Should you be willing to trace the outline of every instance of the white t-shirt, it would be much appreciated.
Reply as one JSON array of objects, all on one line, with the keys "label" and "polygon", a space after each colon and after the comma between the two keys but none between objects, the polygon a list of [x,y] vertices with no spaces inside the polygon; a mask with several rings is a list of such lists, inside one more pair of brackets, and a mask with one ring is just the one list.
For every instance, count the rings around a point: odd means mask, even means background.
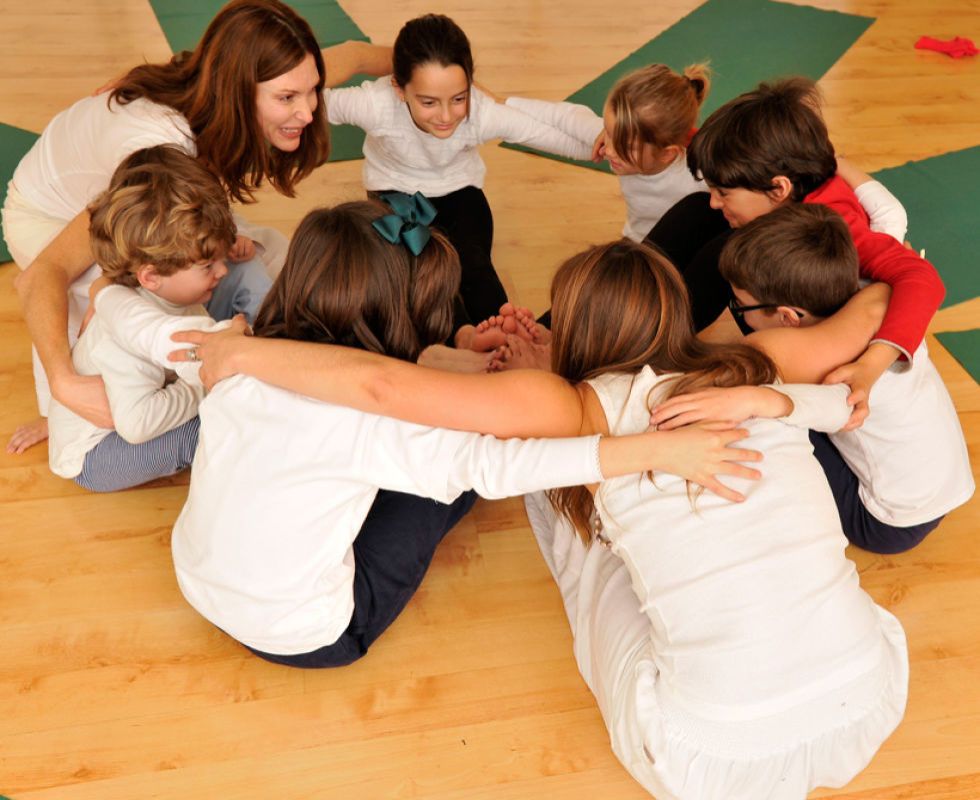
[{"label": "white t-shirt", "polygon": [[[181,306],[172,304],[146,290],[114,286],[102,290],[96,299],[97,312],[71,352],[73,363],[78,375],[99,375],[103,377],[116,431],[124,440],[134,444],[145,442],[177,427],[195,416],[204,392],[197,375],[200,364],[180,365],[180,379],[175,370],[178,366],[153,353],[145,337],[144,322],[159,315],[180,319],[183,329],[213,330],[224,326],[214,322],[201,305]],[[49,409],[49,465],[54,474],[72,479],[81,473],[86,454],[113,431],[92,424],[52,398]]]},{"label": "white t-shirt", "polygon": [[419,129],[411,118],[407,105],[396,94],[389,76],[354,87],[324,90],[330,123],[349,124],[362,128],[367,135],[364,145],[364,186],[369,191],[396,190],[411,193],[419,191],[428,196],[440,197],[468,186],[483,187],[486,169],[477,147],[483,143],[496,139],[522,144],[573,158],[583,158],[582,144],[567,135],[516,110],[495,102],[475,87],[471,88],[469,113],[449,138],[441,139]]},{"label": "white t-shirt", "polygon": [[[627,207],[627,218],[622,235],[636,242],[642,241],[667,210],[684,197],[695,192],[707,192],[705,183],[694,178],[687,167],[685,158],[680,157],[660,173],[653,175],[619,175],[620,188]],[[582,144],[585,155],[576,157],[583,159],[590,159],[593,143],[603,127],[603,120],[587,106],[565,102],[557,103],[527,98],[511,97],[506,100],[508,105],[564,132]]]},{"label": "white t-shirt", "polygon": [[[967,447],[955,408],[941,377],[929,357],[925,341],[915,352],[911,363],[893,364],[873,386],[869,400],[871,412],[861,427],[851,431],[831,432],[830,439],[860,483],[859,496],[866,509],[880,522],[899,527],[907,527],[931,521],[949,512],[969,500],[975,489]],[[794,386],[775,387],[793,397]]]},{"label": "white t-shirt", "polygon": [[266,653],[289,654],[308,652],[333,643],[347,627],[353,610],[354,542],[380,487],[450,502],[470,488],[489,498],[515,495],[545,487],[586,483],[598,479],[597,438],[500,441],[492,437],[424,427],[313,400],[243,375],[220,382],[200,406],[201,429],[188,498],[173,530],[172,547],[177,579],[185,597],[203,616],[241,642]]},{"label": "white t-shirt", "polygon": [[80,100],[54,117],[14,172],[13,181],[19,193],[32,205],[47,215],[69,221],[79,214],[101,191],[106,189],[116,168],[125,157],[138,150],[162,144],[173,144],[191,155],[196,155],[196,144],[185,118],[173,109],[141,98],[127,104],[108,103],[108,93]]}]

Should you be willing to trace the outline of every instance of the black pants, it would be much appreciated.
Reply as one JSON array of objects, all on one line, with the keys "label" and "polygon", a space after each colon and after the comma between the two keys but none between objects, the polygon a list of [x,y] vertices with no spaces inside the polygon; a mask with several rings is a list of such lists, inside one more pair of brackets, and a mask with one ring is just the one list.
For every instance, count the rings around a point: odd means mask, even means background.
[{"label": "black pants", "polygon": [[444,232],[459,254],[461,269],[460,295],[467,319],[457,319],[457,324],[476,323],[499,313],[500,306],[507,302],[507,295],[495,270],[491,258],[493,235],[493,217],[484,192],[476,187],[469,186],[444,196],[429,199],[436,208],[438,213],[433,225]]},{"label": "black pants", "polygon": [[[700,192],[686,196],[670,208],[647,235],[644,241],[666,256],[679,271],[685,282],[690,298],[694,330],[699,331],[711,325],[726,308],[732,296],[730,288],[717,269],[720,253],[732,231],[721,212],[710,208],[708,193]],[[551,314],[550,309],[537,320],[546,327],[551,327]],[[745,333],[751,332],[739,318],[739,325]]]},{"label": "black pants", "polygon": [[695,330],[700,331],[712,324],[727,307],[732,295],[729,285],[721,276],[718,269],[720,254],[732,230],[720,211],[710,208],[708,193],[699,192],[687,196],[670,208],[647,235],[645,242],[652,245],[666,256],[677,268],[684,280],[690,296],[692,315]]},{"label": "black pants", "polygon": [[350,664],[365,655],[371,645],[398,616],[418,588],[430,564],[436,548],[445,536],[472,507],[476,499],[475,492],[466,492],[448,506],[430,499],[380,489],[353,545],[355,564],[353,584],[354,610],[348,627],[335,642],[308,653],[293,655],[270,654],[248,648],[257,655],[274,663],[305,668],[335,667]]},{"label": "black pants", "polygon": [[908,550],[920,543],[926,535],[938,526],[943,517],[909,527],[896,527],[880,521],[865,508],[859,494],[860,483],[826,434],[810,431],[810,440],[814,447],[814,453],[826,475],[836,502],[843,530],[848,540],[861,549],[880,554],[897,554]]}]

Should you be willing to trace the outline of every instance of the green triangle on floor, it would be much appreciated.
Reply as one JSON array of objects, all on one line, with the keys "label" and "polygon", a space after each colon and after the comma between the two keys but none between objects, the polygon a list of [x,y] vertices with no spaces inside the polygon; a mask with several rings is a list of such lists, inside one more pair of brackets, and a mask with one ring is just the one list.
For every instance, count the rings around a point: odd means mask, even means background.
[{"label": "green triangle on floor", "polygon": [[934,264],[946,285],[946,295],[943,308],[980,296],[980,272],[976,267],[976,257],[980,247],[980,226],[977,221],[976,176],[980,174],[980,145],[879,171],[875,175],[905,206],[909,220],[908,237],[917,250],[925,248],[927,260]]},{"label": "green triangle on floor", "polygon": [[[734,97],[753,88],[761,81],[787,75],[799,74],[818,79],[842,56],[873,22],[872,18],[767,0],[709,0],[569,97],[567,101],[586,105],[601,115],[605,99],[615,82],[625,74],[652,63],[664,63],[679,72],[692,63],[709,61],[713,72],[712,87],[702,111],[701,119]],[[608,172],[608,165],[564,159],[521,146],[505,144],[507,148],[520,150]]]},{"label": "green triangle on floor", "polygon": [[[5,201],[8,183],[11,179],[16,168],[20,161],[39,137],[36,133],[19,128],[0,123],[0,207]],[[10,261],[11,257],[4,241],[0,237],[0,262]]]},{"label": "green triangle on floor", "polygon": [[935,336],[941,343],[972,377],[976,383],[980,384],[980,329],[939,333]]}]

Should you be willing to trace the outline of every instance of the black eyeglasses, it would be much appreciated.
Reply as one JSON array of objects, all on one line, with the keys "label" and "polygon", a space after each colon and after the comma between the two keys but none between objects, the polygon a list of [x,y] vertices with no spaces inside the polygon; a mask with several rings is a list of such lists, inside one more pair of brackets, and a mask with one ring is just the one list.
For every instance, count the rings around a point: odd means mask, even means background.
[{"label": "black eyeglasses", "polygon": [[[769,304],[739,305],[734,297],[729,300],[728,307],[732,315],[737,318],[744,317],[745,313],[756,310],[769,309],[775,309],[785,304],[767,303]],[[794,310],[801,319],[805,316],[804,312],[794,308]]]}]

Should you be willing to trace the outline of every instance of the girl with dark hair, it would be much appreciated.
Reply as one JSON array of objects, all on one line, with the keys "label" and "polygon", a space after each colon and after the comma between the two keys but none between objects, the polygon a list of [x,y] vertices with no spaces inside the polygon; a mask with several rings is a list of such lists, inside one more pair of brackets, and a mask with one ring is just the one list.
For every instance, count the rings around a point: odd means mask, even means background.
[{"label": "girl with dark hair", "polygon": [[[99,273],[88,245],[88,204],[107,187],[115,167],[134,150],[170,143],[199,158],[216,176],[231,199],[251,203],[254,191],[266,180],[279,192],[292,197],[296,184],[327,158],[328,130],[319,94],[325,83],[341,83],[356,71],[385,72],[390,62],[388,50],[351,42],[322,52],[307,22],[280,0],[233,0],[218,13],[193,51],[176,54],[168,63],[139,65],[115,83],[112,92],[82,99],[55,117],[19,164],[9,187],[3,211],[4,238],[23,273],[16,283],[35,348],[35,375],[41,419],[16,431],[7,450],[18,452],[47,437],[46,408],[51,395],[96,425],[112,428],[102,384],[97,378],[76,375],[69,354],[88,304],[88,287]],[[224,317],[240,311],[253,316],[270,282],[266,273],[278,270],[287,245],[281,234],[236,220],[239,235],[229,257],[236,262],[208,308],[214,316]]]},{"label": "girl with dark hair", "polygon": [[528,145],[570,157],[585,158],[591,155],[591,143],[582,143],[518,111],[497,103],[473,85],[474,67],[469,42],[464,32],[448,17],[432,13],[407,22],[396,37],[393,53],[394,74],[359,87],[331,90],[327,98],[330,122],[356,125],[366,131],[364,181],[368,193],[395,190],[409,193],[422,192],[437,209],[436,225],[445,232],[459,254],[462,270],[460,292],[465,312],[457,322],[478,322],[496,314],[508,298],[492,264],[493,216],[482,188],[486,169],[477,147],[493,138]]},{"label": "girl with dark hair", "polygon": [[[575,656],[607,723],[614,751],[631,774],[658,799],[715,800],[802,799],[816,785],[841,786],[861,771],[904,714],[908,675],[906,642],[900,623],[861,590],[854,565],[844,555],[845,542],[832,495],[807,439],[807,428],[840,425],[849,415],[841,387],[811,387],[817,398],[794,407],[782,393],[772,392],[787,420],[749,420],[750,440],[765,452],[764,475],[756,484],[738,477],[720,495],[694,495],[686,479],[668,474],[612,479],[551,493],[557,515],[539,495],[528,498],[529,516],[547,562],[558,582],[575,638]],[[234,334],[185,333],[179,338],[196,344],[211,380],[240,369],[313,396],[419,422],[514,435],[585,433],[618,434],[647,430],[651,407],[674,395],[712,386],[761,385],[777,378],[769,357],[744,345],[708,345],[693,336],[683,280],[667,261],[649,248],[623,240],[593,248],[570,259],[557,271],[552,288],[553,314],[552,367],[562,377],[540,371],[455,376],[340,348],[256,341]],[[737,488],[745,503],[725,502]]]},{"label": "girl with dark hair", "polygon": [[[185,597],[205,617],[267,660],[300,667],[342,666],[360,657],[401,611],[420,583],[437,544],[474,503],[473,488],[484,496],[500,497],[557,485],[568,486],[655,467],[691,475],[717,470],[750,475],[754,472],[726,460],[749,456],[726,445],[742,436],[739,431],[638,432],[637,436],[502,442],[487,436],[427,428],[316,401],[243,375],[218,385],[200,406],[201,429],[188,500],[174,528],[172,542],[177,578]],[[459,279],[458,257],[442,234],[413,221],[432,214],[423,196],[386,195],[395,213],[376,202],[359,202],[311,212],[297,229],[284,266],[258,315],[254,339],[265,344],[320,348],[323,343],[340,343],[352,352],[386,354],[409,363],[427,346],[448,336]],[[167,335],[182,323],[155,311],[151,321],[145,301],[129,293],[99,299],[99,316],[147,319],[136,338],[159,359],[173,346]],[[570,408],[577,392],[555,376],[544,374],[545,394]],[[565,425],[563,436],[578,436],[579,428]]]}]

